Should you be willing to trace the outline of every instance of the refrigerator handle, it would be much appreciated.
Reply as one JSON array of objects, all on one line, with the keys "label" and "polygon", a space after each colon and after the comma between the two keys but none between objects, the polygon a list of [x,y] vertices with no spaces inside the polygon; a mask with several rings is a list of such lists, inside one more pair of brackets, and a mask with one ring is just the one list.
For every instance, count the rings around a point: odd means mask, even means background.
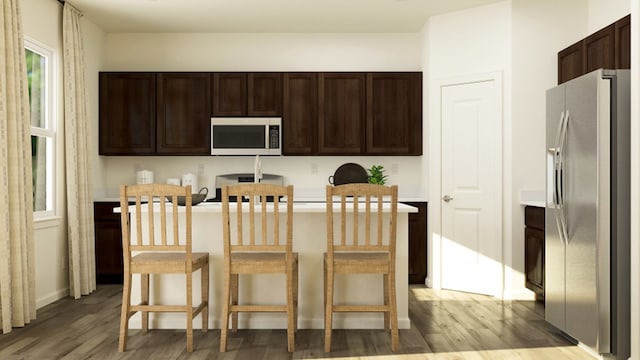
[{"label": "refrigerator handle", "polygon": [[559,162],[560,148],[560,136],[562,132],[565,116],[565,112],[562,110],[555,135],[555,141],[552,147],[547,150],[548,173],[547,186],[551,190],[547,192],[547,202],[550,208],[554,209],[554,217],[561,244],[565,242],[562,229],[561,221],[559,216],[560,208],[560,180],[559,174],[560,172]]},{"label": "refrigerator handle", "polygon": [[565,185],[566,181],[565,166],[565,146],[567,134],[567,129],[570,116],[568,109],[564,114],[563,120],[561,120],[557,158],[558,169],[557,174],[558,178],[557,185],[559,197],[558,198],[558,212],[557,212],[559,219],[560,231],[560,235],[564,240],[565,244],[569,244],[568,225],[566,217],[566,211],[564,206],[566,189]]},{"label": "refrigerator handle", "polygon": [[555,138],[554,147],[548,150],[548,151],[552,153],[552,167],[551,165],[552,173],[552,190],[552,201],[554,209],[558,209],[559,203],[559,184],[558,180],[559,170],[559,157],[560,135],[562,131],[562,126],[564,121],[565,113],[563,110],[560,115],[560,120],[558,123],[558,127]]}]

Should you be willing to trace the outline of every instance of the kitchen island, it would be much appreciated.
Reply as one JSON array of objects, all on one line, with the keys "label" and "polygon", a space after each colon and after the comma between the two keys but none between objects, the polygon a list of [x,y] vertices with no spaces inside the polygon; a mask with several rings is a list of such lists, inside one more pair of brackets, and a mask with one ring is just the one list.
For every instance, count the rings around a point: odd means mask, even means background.
[{"label": "kitchen island", "polygon": [[[299,253],[299,282],[298,327],[302,329],[324,329],[323,270],[323,254],[326,250],[326,206],[324,202],[294,202],[293,231],[293,250]],[[194,252],[210,252],[210,300],[209,319],[210,327],[219,329],[223,283],[223,262],[222,207],[220,203],[202,203],[192,208],[192,243]],[[410,326],[408,310],[408,214],[419,211],[410,205],[398,204],[396,282],[399,328],[407,330]],[[337,304],[355,303],[382,304],[382,276],[369,274],[336,277],[335,296]],[[240,303],[251,303],[252,299],[259,298],[261,303],[281,304],[285,302],[284,289],[286,285],[284,276],[267,274],[240,278]],[[168,274],[151,278],[151,300],[156,299],[168,304],[184,302],[185,279],[183,275]],[[339,313],[334,315],[334,328],[367,329],[383,328],[383,315],[379,313]],[[239,313],[239,328],[268,329],[286,329],[286,315],[271,313]],[[150,328],[176,329],[186,328],[185,314],[162,313],[150,315]],[[140,279],[134,275],[132,287],[132,304],[140,301]],[[194,299],[200,295],[199,279],[200,273],[194,275],[193,289]],[[140,328],[140,314],[136,314],[130,321],[130,328]],[[147,211],[147,205],[143,205],[141,212]],[[131,206],[129,212],[136,212],[135,207]],[[194,326],[199,326],[200,322],[195,320]],[[230,211],[236,211],[233,203]],[[152,206],[161,206],[158,202]],[[286,211],[282,205],[280,211]],[[115,212],[121,211],[116,207]]]}]

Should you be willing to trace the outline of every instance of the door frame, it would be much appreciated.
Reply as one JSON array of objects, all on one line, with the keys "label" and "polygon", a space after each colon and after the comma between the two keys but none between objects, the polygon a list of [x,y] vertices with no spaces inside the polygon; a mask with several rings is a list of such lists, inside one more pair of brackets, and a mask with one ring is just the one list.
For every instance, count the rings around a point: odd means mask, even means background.
[{"label": "door frame", "polygon": [[442,174],[442,127],[441,120],[442,112],[441,105],[442,98],[441,93],[442,87],[495,80],[497,108],[501,110],[499,114],[502,132],[500,134],[500,167],[503,171],[500,175],[501,188],[500,197],[500,211],[503,221],[500,229],[500,253],[501,259],[499,292],[496,296],[504,299],[506,266],[505,261],[505,224],[511,222],[506,210],[504,200],[507,195],[504,176],[505,172],[505,136],[504,132],[505,120],[504,95],[503,89],[504,85],[502,71],[494,71],[485,73],[469,74],[433,80],[430,85],[429,98],[430,107],[429,114],[428,134],[429,146],[429,186],[428,233],[427,244],[429,257],[428,262],[428,274],[426,282],[427,286],[434,289],[441,289],[442,283],[442,241],[440,235],[442,231],[442,214],[441,210],[442,186],[441,182]]}]

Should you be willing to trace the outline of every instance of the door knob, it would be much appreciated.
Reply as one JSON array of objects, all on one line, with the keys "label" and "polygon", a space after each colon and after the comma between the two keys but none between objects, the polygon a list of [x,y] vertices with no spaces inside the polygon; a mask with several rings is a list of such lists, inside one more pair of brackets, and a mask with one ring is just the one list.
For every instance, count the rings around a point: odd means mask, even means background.
[{"label": "door knob", "polygon": [[443,196],[442,200],[448,203],[450,201],[454,199],[450,196],[448,195],[444,195],[446,196]]}]

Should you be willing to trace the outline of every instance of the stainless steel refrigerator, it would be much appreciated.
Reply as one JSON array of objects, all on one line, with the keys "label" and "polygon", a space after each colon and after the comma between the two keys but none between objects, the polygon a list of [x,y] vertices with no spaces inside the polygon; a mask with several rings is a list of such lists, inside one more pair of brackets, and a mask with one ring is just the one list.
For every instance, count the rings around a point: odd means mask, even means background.
[{"label": "stainless steel refrigerator", "polygon": [[546,96],[546,143],[547,169],[545,231],[545,319],[568,336],[602,354],[614,354],[616,359],[627,359],[630,354],[629,322],[630,310],[630,262],[629,258],[630,228],[630,87],[628,70],[604,70],[600,69],[548,90]]}]

